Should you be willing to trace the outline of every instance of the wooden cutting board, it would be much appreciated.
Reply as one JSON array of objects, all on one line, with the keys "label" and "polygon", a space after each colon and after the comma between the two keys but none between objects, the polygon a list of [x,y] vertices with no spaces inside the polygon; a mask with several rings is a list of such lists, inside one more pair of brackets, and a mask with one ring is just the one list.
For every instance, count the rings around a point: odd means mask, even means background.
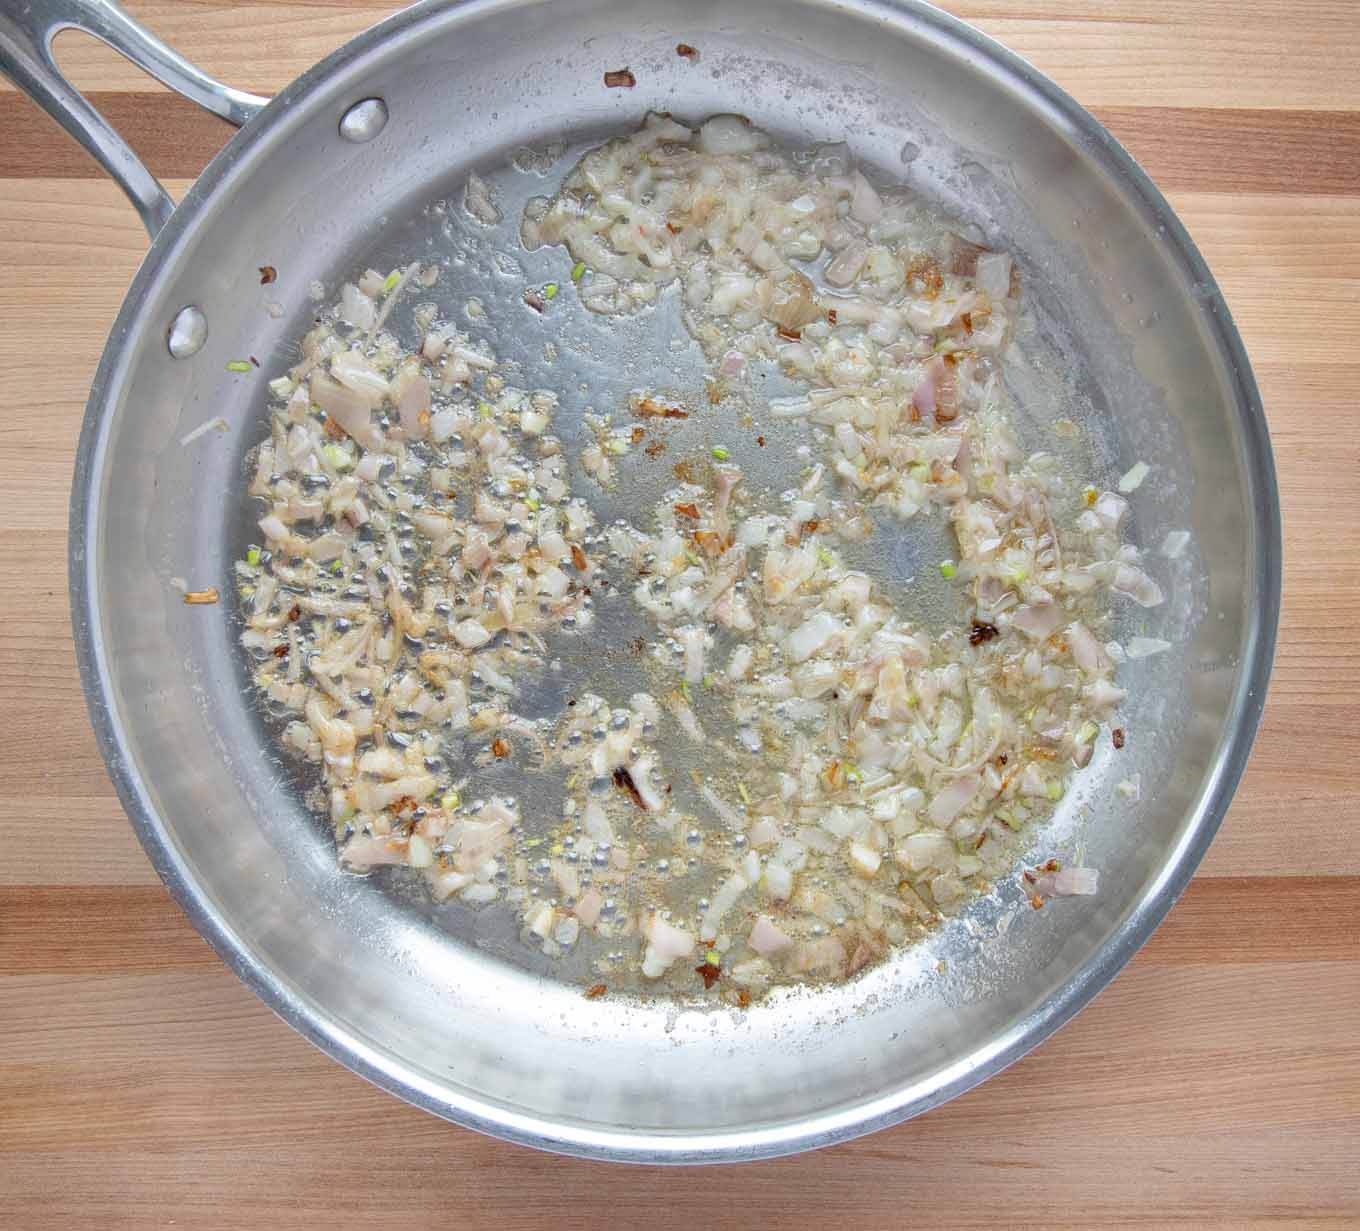
[{"label": "wooden cutting board", "polygon": [[[1281,644],[1263,728],[1243,787],[1197,879],[1152,942],[1076,1022],[1001,1076],[920,1120],[815,1156],[703,1172],[613,1167],[536,1154],[440,1123],[354,1078],[286,1028],[214,958],[162,890],[119,810],[87,725],[68,632],[65,560],[69,476],[83,403],[108,328],[147,242],[131,208],[88,158],[9,85],[0,88],[0,420],[0,716],[9,734],[0,747],[0,1228],[234,1227],[657,1228],[1008,1226],[1314,1226],[1360,1222],[1360,651],[1360,8],[1351,0],[956,0],[946,6],[1030,58],[1106,121],[1165,189],[1225,288],[1262,384],[1280,471],[1287,543]],[[387,11],[358,0],[130,0],[127,7],[193,60],[235,85],[268,94]],[[228,131],[165,93],[104,48],[63,35],[62,60],[178,196]]]}]

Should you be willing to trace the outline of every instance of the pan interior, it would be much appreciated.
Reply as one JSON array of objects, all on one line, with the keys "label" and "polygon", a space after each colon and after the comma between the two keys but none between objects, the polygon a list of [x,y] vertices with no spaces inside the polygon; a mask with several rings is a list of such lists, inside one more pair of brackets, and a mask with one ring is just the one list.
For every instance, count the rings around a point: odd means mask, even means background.
[{"label": "pan interior", "polygon": [[[286,1015],[352,1065],[437,1112],[518,1138],[588,1153],[669,1159],[778,1153],[924,1108],[977,1080],[1038,1036],[1122,962],[1136,910],[1176,872],[1172,860],[1197,843],[1259,629],[1250,447],[1236,380],[1214,332],[1221,303],[1167,242],[1163,220],[1013,64],[988,58],[941,18],[866,5],[696,5],[682,30],[667,5],[597,2],[546,11],[535,5],[427,6],[298,82],[207,174],[152,254],[111,343],[105,405],[91,462],[87,553],[103,689],[120,742],[113,766],[160,866],[195,904],[198,920]],[[541,318],[524,310],[523,288],[565,278],[569,259],[556,248],[530,254],[465,222],[458,204],[470,169],[496,184],[511,234],[523,200],[549,191],[588,144],[632,127],[653,108],[690,121],[736,110],[790,143],[844,139],[875,180],[908,183],[983,240],[1017,255],[1030,314],[1010,371],[1029,444],[1054,448],[1053,421],[1078,423],[1072,466],[1105,487],[1138,460],[1153,472],[1134,497],[1130,541],[1146,549],[1169,602],[1117,629],[1171,640],[1173,652],[1121,668],[1129,747],[1099,752],[1041,845],[1101,868],[1101,896],[1030,911],[1017,884],[1003,884],[926,942],[837,990],[780,992],[742,1014],[646,1000],[583,1000],[575,970],[532,957],[506,911],[433,905],[395,878],[341,876],[330,835],[302,803],[306,773],[274,756],[246,680],[229,606],[185,608],[169,579],[230,590],[230,565],[252,537],[254,510],[240,493],[244,455],[264,431],[265,381],[289,362],[317,307],[309,288],[419,259],[445,266],[431,299],[453,320],[473,295],[487,307],[492,345],[519,365],[525,387],[552,387],[564,397],[556,425],[570,447],[585,408],[618,410],[639,386],[700,400],[703,366],[671,298],[629,321],[593,319],[566,293]],[[950,555],[939,519],[884,528],[870,550],[882,575],[913,588],[929,619],[955,615],[927,564]],[[191,301],[207,313],[210,341],[191,361],[174,362],[164,351],[165,324]],[[369,95],[385,99],[392,120],[375,141],[354,146],[337,135],[344,109]],[[613,655],[634,617],[626,596],[598,613],[604,652]],[[667,481],[638,467],[621,499],[629,510],[649,507]],[[778,489],[793,449],[770,448],[753,479]],[[1193,531],[1192,548],[1172,563],[1154,550],[1176,528]],[[217,414],[231,426],[182,448],[179,437]],[[636,89],[605,90],[602,72],[629,66]],[[738,426],[721,420],[684,426],[699,442]],[[1113,784],[1137,774],[1142,799],[1121,799]],[[243,377],[225,365],[248,355],[262,365]],[[514,167],[533,149],[546,176]],[[680,39],[701,51],[697,64],[674,53]],[[262,265],[276,266],[278,282],[260,286]]]}]

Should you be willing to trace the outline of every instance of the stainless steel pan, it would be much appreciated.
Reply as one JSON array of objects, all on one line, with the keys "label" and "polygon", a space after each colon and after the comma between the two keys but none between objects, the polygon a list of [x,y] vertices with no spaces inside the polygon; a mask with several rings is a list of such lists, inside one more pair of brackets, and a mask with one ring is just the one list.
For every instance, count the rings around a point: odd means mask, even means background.
[{"label": "stainless steel pan", "polygon": [[[419,4],[360,36],[265,104],[204,78],[105,0],[21,0],[0,10],[0,65],[94,153],[132,196],[155,240],[115,323],[89,398],[73,485],[70,569],[75,637],[93,723],[122,800],[157,870],[219,955],[289,1023],[353,1070],[435,1114],[515,1141],[599,1158],[675,1162],[751,1159],[829,1144],[918,1114],[976,1084],[1043,1040],[1108,982],[1156,926],[1186,884],[1224,814],[1257,726],[1275,638],[1280,586],[1280,525],[1272,461],[1255,382],[1217,286],[1163,198],[1107,132],[1048,80],[976,32],[927,5],[883,0],[749,0],[741,5],[667,0],[473,0]],[[520,955],[504,917],[432,907],[336,870],[331,838],[307,813],[288,767],[273,759],[243,683],[228,606],[185,608],[168,579],[229,588],[229,563],[244,544],[250,511],[234,495],[244,453],[261,432],[264,379],[315,310],[307,288],[423,251],[442,234],[424,207],[455,189],[473,166],[491,173],[518,147],[560,139],[571,146],[635,124],[649,107],[693,118],[735,110],[788,137],[849,138],[858,158],[940,200],[1021,259],[1034,318],[1023,359],[1064,377],[1063,406],[1037,405],[1038,418],[1065,413],[1084,426],[1106,477],[1144,459],[1154,470],[1134,499],[1134,532],[1172,596],[1145,630],[1176,642],[1174,652],[1126,666],[1128,749],[1100,755],[1042,845],[1079,846],[1102,873],[1100,897],[1029,911],[1011,882],[925,944],[841,989],[783,996],[738,1015],[596,1000]],[[68,25],[94,33],[179,91],[243,127],[176,208],[118,137],[61,78],[49,53],[52,33]],[[444,292],[512,303],[524,282],[469,267]],[[600,399],[628,387],[626,364],[603,344],[581,367]],[[1191,529],[1193,548],[1175,563],[1155,555],[1168,529]],[[220,413],[232,431],[181,448],[181,434]],[[522,254],[523,277],[543,281],[560,253]],[[925,546],[905,537],[885,546],[904,570]],[[601,73],[629,65],[636,90],[605,90]],[[253,353],[265,369],[243,379],[224,365]],[[511,204],[544,184],[502,177]],[[1111,787],[1138,773],[1142,799],[1125,801]],[[697,66],[674,54],[677,39],[701,49]],[[273,264],[280,281],[261,288],[256,267]]]}]

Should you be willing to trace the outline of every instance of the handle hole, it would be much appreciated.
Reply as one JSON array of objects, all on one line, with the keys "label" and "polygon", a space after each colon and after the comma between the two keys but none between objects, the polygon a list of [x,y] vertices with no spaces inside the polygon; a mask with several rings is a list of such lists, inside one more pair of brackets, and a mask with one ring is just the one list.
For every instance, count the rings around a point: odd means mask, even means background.
[{"label": "handle hole", "polygon": [[[76,30],[63,30],[53,40],[53,53],[65,78],[87,98],[177,200],[189,186],[187,182],[196,178],[235,131],[232,126],[147,76],[103,41]],[[101,178],[101,169],[74,142],[53,141],[45,130],[39,140],[5,142],[4,152],[23,151],[26,176]],[[0,176],[15,174],[0,163]],[[32,113],[37,138],[38,112]]]}]

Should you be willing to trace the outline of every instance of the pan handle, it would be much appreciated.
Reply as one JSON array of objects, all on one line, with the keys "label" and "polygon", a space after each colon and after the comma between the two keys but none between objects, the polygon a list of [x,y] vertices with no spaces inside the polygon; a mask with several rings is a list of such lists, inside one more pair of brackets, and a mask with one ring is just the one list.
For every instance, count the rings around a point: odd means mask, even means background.
[{"label": "pan handle", "polygon": [[52,40],[61,30],[76,29],[100,39],[162,83],[236,126],[243,125],[265,106],[269,100],[228,87],[200,71],[131,17],[113,0],[10,0],[0,5],[0,69],[93,155],[130,197],[153,240],[172,214],[175,205],[161,184],[108,122],[65,78],[52,53]]}]

